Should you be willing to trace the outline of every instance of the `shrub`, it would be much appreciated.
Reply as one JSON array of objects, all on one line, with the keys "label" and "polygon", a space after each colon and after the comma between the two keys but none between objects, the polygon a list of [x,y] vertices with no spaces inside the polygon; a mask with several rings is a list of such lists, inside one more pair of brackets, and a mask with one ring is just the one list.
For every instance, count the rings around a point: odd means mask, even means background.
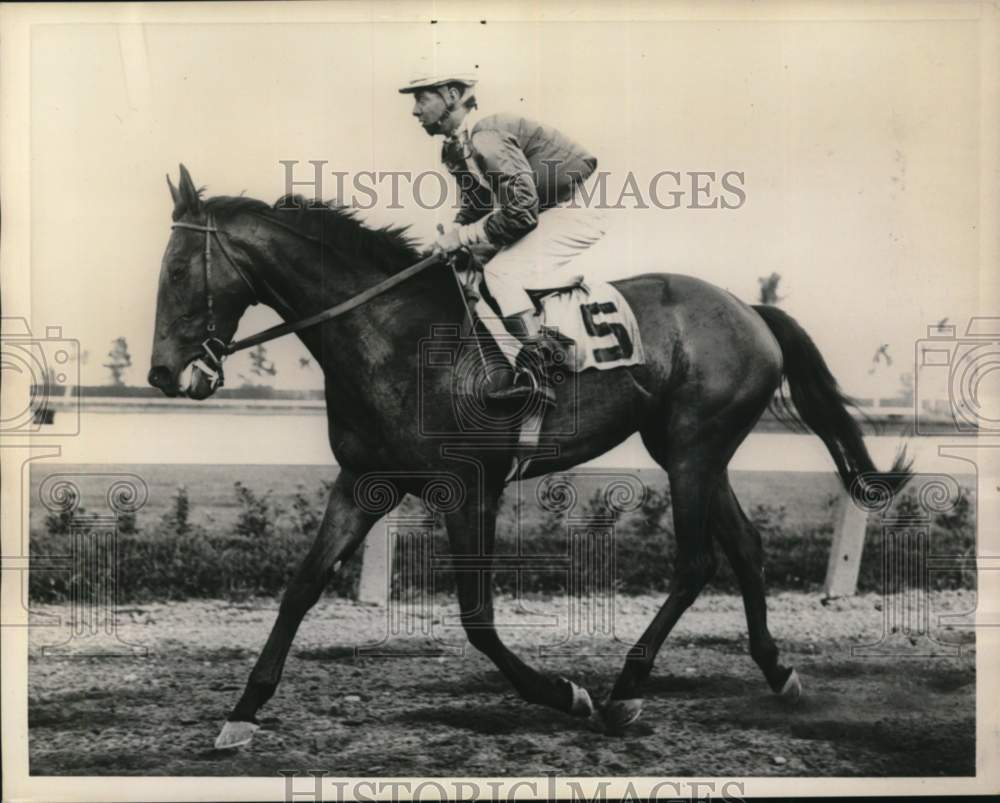
[{"label": "shrub", "polygon": [[[191,521],[191,503],[186,488],[180,485],[172,498],[170,506],[157,523],[141,532],[128,524],[123,531],[119,517],[117,544],[117,597],[119,602],[202,597],[240,598],[252,595],[281,593],[312,544],[325,504],[309,503],[307,495],[291,500],[295,515],[283,518],[283,509],[266,493],[261,496],[237,481],[233,487],[239,511],[232,531],[210,530]],[[31,554],[35,557],[70,554],[73,548],[68,538],[72,522],[85,521],[86,512],[78,508],[74,515],[53,514],[46,518],[46,530],[32,533]],[[59,572],[32,571],[29,594],[32,600],[51,602],[66,600],[75,588],[85,595],[93,591],[88,585],[95,578]],[[329,589],[344,596],[355,593],[360,563],[354,560],[340,569]]]},{"label": "shrub", "polygon": [[[951,509],[931,514],[926,533],[926,554],[945,559],[952,564],[950,568],[930,572],[928,578],[931,589],[976,588],[976,536],[974,492],[961,488]],[[887,548],[884,530],[876,519],[870,521],[865,541],[858,586],[861,591],[880,591],[884,589],[883,566]],[[917,525],[904,535],[893,539],[892,564],[896,566],[916,565],[916,551],[923,548],[916,532],[925,528]],[[893,514],[900,517],[926,516],[918,501],[916,488],[910,488],[894,503]],[[899,579],[909,579],[914,575],[910,573]]]},{"label": "shrub", "polygon": [[787,517],[787,510],[785,505],[775,505],[768,503],[757,503],[752,506],[748,517],[752,524],[761,532],[768,532],[783,529]]},{"label": "shrub", "polygon": [[541,519],[539,523],[539,534],[544,538],[545,534],[562,533],[566,516],[566,504],[561,492],[562,485],[554,483],[550,485],[544,484],[538,487],[537,497],[541,510]]},{"label": "shrub", "polygon": [[666,516],[672,515],[672,503],[669,486],[665,486],[661,489],[647,488],[646,492],[638,510],[633,518],[633,531],[639,536],[645,538],[661,538],[666,534],[670,535],[672,541],[673,529],[672,518],[664,520]]},{"label": "shrub", "polygon": [[68,486],[65,491],[65,497],[59,511],[53,511],[48,513],[45,518],[45,527],[48,534],[57,535],[69,533],[74,516],[83,516],[86,512],[85,508],[79,505],[78,491],[73,486]]},{"label": "shrub", "polygon": [[238,481],[233,484],[239,509],[235,532],[244,537],[269,537],[274,533],[275,517],[281,513],[281,509],[273,506],[270,498],[271,492],[267,492],[261,497],[253,491]]},{"label": "shrub", "polygon": [[180,484],[171,500],[170,508],[162,517],[162,524],[168,528],[172,527],[174,532],[182,535],[187,533],[190,529],[190,502],[186,487]]},{"label": "shrub", "polygon": [[[307,553],[322,520],[329,483],[314,493],[300,485],[287,497],[288,513],[271,492],[259,493],[238,482],[232,486],[238,511],[234,525],[196,524],[187,488],[178,486],[160,520],[142,527],[118,520],[118,601],[281,594]],[[494,589],[506,593],[564,593],[573,589],[604,588],[608,582],[605,532],[614,526],[614,584],[623,593],[666,593],[675,572],[676,553],[669,488],[651,489],[638,510],[620,516],[608,508],[601,489],[591,493],[569,522],[558,508],[547,510],[532,502],[502,507],[497,529],[498,551],[516,562],[516,555],[530,556],[518,566],[494,574]],[[817,590],[824,580],[833,532],[833,506],[824,503],[828,520],[806,526],[789,526],[784,505],[756,504],[749,513],[762,535],[767,588]],[[952,508],[931,516],[929,553],[954,557],[955,568],[930,575],[932,588],[975,587],[975,498],[965,491]],[[31,555],[36,558],[71,554],[71,525],[86,526],[88,513],[79,506],[74,513],[51,513],[31,536]],[[32,571],[29,598],[38,601],[60,601],[96,578],[61,572]],[[859,591],[881,591],[883,538],[878,519],[872,518],[862,559]],[[414,562],[404,563],[404,555],[421,556],[404,537],[396,542],[394,592],[412,594],[429,589],[431,581]],[[407,497],[401,512],[429,518],[431,524],[408,538],[430,538],[431,555],[448,555],[448,539],[439,515],[428,517],[419,500]],[[345,596],[355,595],[361,562],[356,556],[338,571],[326,590]],[[576,541],[577,557],[572,577],[558,563],[536,559],[545,555],[567,557],[570,525],[583,540]],[[721,550],[716,546],[720,569],[710,588],[735,592],[739,586]],[[917,500],[912,488],[896,502],[896,514],[917,512]],[[453,592],[453,574],[444,571],[433,576],[434,591]],[[898,547],[905,559],[915,542],[903,542]],[[518,520],[521,543],[513,545]]]},{"label": "shrub", "polygon": [[[299,483],[293,495],[291,503],[296,524],[300,531],[306,534],[313,535],[318,531],[323,517],[324,511],[322,507],[318,507],[307,494],[304,486]],[[322,497],[322,488],[320,493]]]},{"label": "shrub", "polygon": [[583,516],[587,521],[598,523],[608,523],[616,524],[621,517],[621,509],[608,504],[607,488],[596,488],[584,506]]}]

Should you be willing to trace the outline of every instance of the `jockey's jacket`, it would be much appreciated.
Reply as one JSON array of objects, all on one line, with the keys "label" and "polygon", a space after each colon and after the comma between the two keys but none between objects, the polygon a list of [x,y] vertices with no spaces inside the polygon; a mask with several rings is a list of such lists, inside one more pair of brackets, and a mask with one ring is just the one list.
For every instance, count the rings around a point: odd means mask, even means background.
[{"label": "jockey's jacket", "polygon": [[446,139],[442,149],[442,161],[458,183],[460,206],[455,222],[461,226],[477,223],[478,239],[499,248],[514,243],[537,226],[540,213],[572,198],[575,189],[595,171],[598,160],[584,148],[557,130],[527,118],[511,114],[493,114],[471,122],[471,111],[454,135]]}]

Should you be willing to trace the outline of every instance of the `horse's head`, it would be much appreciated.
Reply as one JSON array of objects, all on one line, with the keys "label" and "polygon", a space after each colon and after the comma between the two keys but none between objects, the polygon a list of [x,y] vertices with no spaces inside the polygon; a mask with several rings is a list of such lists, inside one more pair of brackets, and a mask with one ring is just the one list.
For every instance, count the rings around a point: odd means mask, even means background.
[{"label": "horse's head", "polygon": [[179,188],[166,177],[174,203],[173,228],[162,262],[159,284],[149,383],[168,396],[186,395],[194,399],[205,399],[222,383],[222,359],[226,345],[231,339],[245,310],[255,299],[246,271],[235,262],[239,257],[221,240],[234,232],[219,236],[215,229],[215,222],[202,200],[186,168],[181,164]]}]

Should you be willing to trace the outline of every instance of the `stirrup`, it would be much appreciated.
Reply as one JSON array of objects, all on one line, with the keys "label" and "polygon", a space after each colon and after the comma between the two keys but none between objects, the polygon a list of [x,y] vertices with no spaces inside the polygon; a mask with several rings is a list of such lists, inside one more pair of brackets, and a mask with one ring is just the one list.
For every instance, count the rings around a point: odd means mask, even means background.
[{"label": "stirrup", "polygon": [[[535,398],[539,399],[544,406],[554,406],[556,402],[555,394],[548,382],[540,381],[534,371],[525,368],[517,371],[510,384],[499,389],[488,389],[485,394],[490,400],[499,402],[518,401]],[[528,382],[524,383],[517,380],[522,376],[527,377]]]}]

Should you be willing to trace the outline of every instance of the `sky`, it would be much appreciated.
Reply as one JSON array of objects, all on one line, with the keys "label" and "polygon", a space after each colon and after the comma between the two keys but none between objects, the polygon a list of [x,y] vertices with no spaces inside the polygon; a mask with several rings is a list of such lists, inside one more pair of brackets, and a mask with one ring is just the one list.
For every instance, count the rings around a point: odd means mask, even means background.
[{"label": "sky", "polygon": [[[607,235],[588,262],[593,279],[613,279],[650,271],[689,273],[721,285],[747,301],[756,301],[759,277],[781,273],[782,306],[808,330],[849,393],[891,396],[928,326],[946,317],[961,329],[977,308],[980,290],[980,38],[970,20],[575,23],[538,22],[239,24],[219,24],[41,24],[31,31],[31,289],[34,326],[58,325],[89,354],[81,369],[84,384],[108,382],[102,363],[114,337],[126,336],[135,364],[124,376],[130,384],[143,384],[149,361],[159,264],[170,233],[171,203],[164,176],[183,162],[209,194],[245,194],[272,202],[285,191],[283,159],[301,162],[297,178],[311,177],[308,160],[325,160],[327,171],[421,171],[439,168],[440,140],[429,138],[410,116],[410,100],[395,90],[429,62],[461,66],[480,75],[480,109],[519,113],[554,125],[595,153],[611,187],[621,187],[630,170],[643,190],[660,171],[741,172],[745,200],[737,209],[614,209]],[[394,210],[387,192],[362,217],[374,224],[399,223],[426,241],[454,210],[420,208],[405,191]],[[299,367],[302,345],[293,336],[269,345],[277,387],[321,387],[319,370]],[[278,320],[270,310],[253,308],[238,333],[247,335]],[[871,373],[873,353],[885,343],[894,362]],[[230,385],[247,369],[242,354],[226,365]],[[335,191],[331,172],[324,194]]]}]

